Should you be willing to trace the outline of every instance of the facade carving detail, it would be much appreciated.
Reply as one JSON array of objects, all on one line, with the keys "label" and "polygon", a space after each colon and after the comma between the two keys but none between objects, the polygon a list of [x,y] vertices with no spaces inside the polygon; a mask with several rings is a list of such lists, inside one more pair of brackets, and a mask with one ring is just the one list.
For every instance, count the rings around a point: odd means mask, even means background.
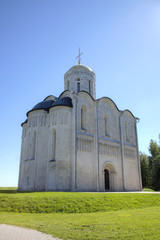
[{"label": "facade carving detail", "polygon": [[136,154],[134,150],[128,149],[125,148],[124,151],[124,156],[128,159],[135,160],[136,158]]},{"label": "facade carving detail", "polygon": [[93,141],[89,140],[78,138],[77,147],[78,151],[89,152],[91,152],[91,148],[92,142]]},{"label": "facade carving detail", "polygon": [[59,124],[64,125],[68,123],[68,113],[66,112],[61,111],[63,112],[56,112],[52,113],[52,117],[51,122],[52,122],[52,126]]},{"label": "facade carving detail", "polygon": [[115,157],[115,158],[120,156],[120,147],[110,145],[106,144],[99,143],[101,144],[99,144],[100,148],[99,147],[100,151],[100,154],[105,155],[112,156],[110,157]]}]

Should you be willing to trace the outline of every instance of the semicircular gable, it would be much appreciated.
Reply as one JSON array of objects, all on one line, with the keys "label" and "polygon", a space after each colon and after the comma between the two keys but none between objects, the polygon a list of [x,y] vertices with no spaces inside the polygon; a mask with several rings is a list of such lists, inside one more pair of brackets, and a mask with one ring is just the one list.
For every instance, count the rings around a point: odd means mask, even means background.
[{"label": "semicircular gable", "polygon": [[126,109],[122,112],[125,114],[134,118],[136,118],[130,110]]},{"label": "semicircular gable", "polygon": [[64,90],[66,91],[63,91],[60,95],[58,99],[64,97],[68,97],[73,98],[74,96],[73,92],[69,90]]},{"label": "semicircular gable", "polygon": [[107,97],[103,97],[97,100],[99,103],[108,103],[112,106],[118,111],[120,111],[117,106],[112,99],[111,99]]},{"label": "semicircular gable", "polygon": [[50,95],[46,97],[43,101],[51,100],[56,101],[57,99],[58,98],[52,95]]},{"label": "semicircular gable", "polygon": [[81,91],[77,93],[78,96],[82,96],[86,98],[90,101],[94,102],[95,100],[93,98],[88,92],[84,91]]}]

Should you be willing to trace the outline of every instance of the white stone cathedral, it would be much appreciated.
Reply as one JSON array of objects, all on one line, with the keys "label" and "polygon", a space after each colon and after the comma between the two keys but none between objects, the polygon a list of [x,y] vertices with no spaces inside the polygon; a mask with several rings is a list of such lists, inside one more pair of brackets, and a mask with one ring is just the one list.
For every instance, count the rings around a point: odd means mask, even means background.
[{"label": "white stone cathedral", "polygon": [[138,119],[128,110],[120,111],[112,100],[107,97],[96,99],[96,79],[95,74],[89,67],[79,64],[67,70],[64,76],[64,90],[58,98],[52,95],[47,97],[41,102],[34,106],[31,110],[27,112],[27,120],[22,124],[23,130],[22,139],[18,190],[22,191],[123,191],[142,190],[136,125]]}]

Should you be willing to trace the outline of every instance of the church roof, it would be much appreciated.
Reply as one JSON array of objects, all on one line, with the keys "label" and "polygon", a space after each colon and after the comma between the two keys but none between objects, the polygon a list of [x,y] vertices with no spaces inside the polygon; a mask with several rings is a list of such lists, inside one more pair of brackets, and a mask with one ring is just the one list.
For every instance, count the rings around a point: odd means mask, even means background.
[{"label": "church roof", "polygon": [[45,100],[35,105],[31,110],[27,112],[27,117],[28,115],[31,111],[37,110],[41,110],[50,111],[48,110],[52,107],[59,106],[64,106],[73,107],[72,103],[72,99],[69,97],[65,97],[61,98],[55,101],[53,100]]},{"label": "church roof", "polygon": [[61,98],[54,102],[51,106],[51,107],[58,106],[66,106],[73,107],[72,103],[72,99],[69,97],[64,97],[62,98]]},{"label": "church roof", "polygon": [[45,109],[48,110],[54,102],[53,100],[46,100],[48,101],[43,101],[35,105],[32,109],[33,110]]},{"label": "church roof", "polygon": [[95,74],[92,69],[87,66],[81,64],[77,64],[79,65],[76,65],[72,67],[66,72],[64,76],[71,72],[72,71],[79,69],[84,69],[89,71],[95,75]]}]

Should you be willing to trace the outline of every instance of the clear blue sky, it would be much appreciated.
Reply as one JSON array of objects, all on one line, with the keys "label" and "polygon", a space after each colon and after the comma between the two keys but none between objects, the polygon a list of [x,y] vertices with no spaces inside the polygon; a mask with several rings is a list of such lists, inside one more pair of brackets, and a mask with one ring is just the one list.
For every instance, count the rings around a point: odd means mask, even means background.
[{"label": "clear blue sky", "polygon": [[71,67],[77,64],[76,57],[80,46],[83,53],[82,58],[82,64],[89,66],[95,72],[97,81],[96,86],[97,94],[97,98],[106,96],[112,99],[117,105],[120,110],[129,109],[135,116],[140,118],[138,125],[139,150],[148,154],[148,147],[151,138],[158,142],[158,135],[160,131],[160,24],[160,0],[154,0],[45,0],[0,0],[0,98],[1,106],[0,129],[0,186],[17,186],[21,143],[21,135],[22,129],[20,125],[26,118],[26,112],[47,96],[52,94],[58,97],[64,88],[63,83],[64,73]]}]

